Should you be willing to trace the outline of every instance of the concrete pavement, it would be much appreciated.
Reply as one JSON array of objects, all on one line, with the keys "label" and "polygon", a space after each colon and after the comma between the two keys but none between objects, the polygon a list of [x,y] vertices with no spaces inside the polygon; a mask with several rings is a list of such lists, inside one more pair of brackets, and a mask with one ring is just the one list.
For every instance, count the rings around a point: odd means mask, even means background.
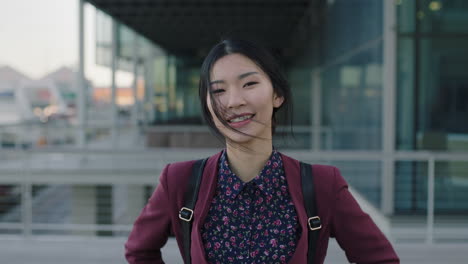
[{"label": "concrete pavement", "polygon": [[[124,252],[123,246],[125,241],[125,238],[98,239],[94,238],[64,237],[34,237],[26,239],[16,236],[0,236],[0,254],[1,258],[0,263],[17,264],[61,264],[65,263],[70,264],[125,264],[126,262],[123,256]],[[468,258],[466,254],[468,251],[468,244],[463,243],[457,244],[435,244],[431,245],[406,243],[408,244],[396,244],[395,247],[401,259],[401,263],[414,264],[438,264],[442,263],[447,264],[464,264],[468,263]],[[163,256],[166,263],[171,264],[177,264],[182,262],[176,243],[174,239],[170,239],[163,251]],[[335,241],[331,240],[328,253],[325,263],[348,263],[344,254]]]}]

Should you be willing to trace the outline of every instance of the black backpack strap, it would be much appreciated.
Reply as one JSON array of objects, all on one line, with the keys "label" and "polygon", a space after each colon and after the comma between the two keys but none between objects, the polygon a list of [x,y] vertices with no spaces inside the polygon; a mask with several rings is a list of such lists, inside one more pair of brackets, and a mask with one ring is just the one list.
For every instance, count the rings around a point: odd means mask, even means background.
[{"label": "black backpack strap", "polygon": [[312,168],[310,164],[300,162],[301,179],[302,183],[302,187],[304,202],[305,207],[308,219],[309,234],[308,247],[308,258],[307,264],[313,264],[316,252],[317,243],[319,235],[319,232],[322,226],[320,218],[317,212],[315,195],[314,188]]},{"label": "black backpack strap", "polygon": [[190,264],[191,262],[190,252],[191,240],[191,236],[192,222],[194,211],[196,200],[197,202],[198,193],[202,177],[204,168],[207,158],[205,159],[197,160],[194,164],[192,168],[192,174],[189,180],[185,194],[184,199],[184,207],[181,208],[179,212],[179,217],[182,221],[181,222],[183,242],[183,249],[185,261],[186,264]]}]

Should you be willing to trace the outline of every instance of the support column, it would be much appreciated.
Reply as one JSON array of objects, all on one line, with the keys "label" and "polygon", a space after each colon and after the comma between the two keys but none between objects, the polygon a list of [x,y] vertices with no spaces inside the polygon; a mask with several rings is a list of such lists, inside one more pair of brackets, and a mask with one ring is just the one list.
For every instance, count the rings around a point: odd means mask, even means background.
[{"label": "support column", "polygon": [[[72,208],[71,212],[72,224],[83,224],[88,225],[97,223],[96,222],[97,209],[96,204],[96,187],[89,185],[74,185],[72,188]],[[75,234],[80,235],[95,235],[95,231],[74,231]]]},{"label": "support column", "polygon": [[118,111],[116,103],[116,90],[117,92],[116,83],[117,57],[117,22],[112,17],[112,39],[111,48],[112,52],[111,65],[111,148],[114,148],[118,146]]},{"label": "support column", "polygon": [[394,1],[384,1],[383,11],[384,15],[383,32],[383,81],[382,116],[383,120],[382,135],[382,146],[384,157],[382,167],[381,192],[381,207],[384,214],[393,214],[394,208],[394,191],[395,169],[395,150],[396,112],[395,106],[396,106],[396,44],[397,33],[396,20],[396,7]]},{"label": "support column", "polygon": [[[83,149],[86,145],[86,122],[87,90],[84,69],[85,62],[84,45],[85,41],[84,32],[84,26],[85,22],[84,17],[84,0],[79,0],[79,24],[78,22],[79,30],[79,49],[78,53],[79,53],[77,87],[77,99],[76,106],[77,104],[78,125],[76,141],[76,146]],[[96,211],[95,202],[95,188],[92,186],[73,186],[72,191],[71,222],[74,224],[94,224]],[[76,234],[82,235],[85,233],[93,235],[95,234],[91,231],[87,232],[79,231],[75,231]],[[81,159],[83,163],[85,160],[85,154]]]},{"label": "support column", "polygon": [[139,185],[128,185],[128,205],[127,209],[128,211],[127,213],[129,217],[130,223],[133,223],[134,219],[140,214],[141,210],[145,205],[147,201],[147,199],[145,196],[145,186]]},{"label": "support column", "polygon": [[131,122],[134,126],[134,142],[137,143],[140,136],[140,128],[138,120],[138,107],[139,105],[137,93],[138,69],[139,62],[138,61],[138,37],[136,33],[134,31],[133,40],[133,75],[134,77],[132,86],[134,103],[132,109],[131,118]]},{"label": "support column", "polygon": [[32,224],[33,220],[32,209],[32,199],[33,201],[32,192],[32,184],[30,183],[23,183],[21,186],[21,195],[22,203],[21,211],[23,227],[23,234],[26,238],[27,237],[31,236],[32,232]]},{"label": "support column", "polygon": [[147,201],[145,194],[145,186],[141,185],[134,185],[126,184],[124,185],[114,185],[113,192],[113,223],[119,225],[125,225],[132,224],[141,212]]},{"label": "support column", "polygon": [[150,109],[147,109],[148,118],[147,122],[151,123],[156,119],[155,112],[155,81],[155,60],[156,56],[154,55],[155,51],[153,51],[151,56],[148,62],[147,62],[149,74],[148,75],[149,79],[148,86],[148,90],[145,94],[148,96],[147,101],[149,108]]},{"label": "support column", "polygon": [[322,110],[321,101],[322,103],[321,96],[321,73],[319,68],[312,71],[312,75],[311,76],[312,78],[311,103],[312,101],[311,108],[312,119],[311,124],[311,149],[314,151],[320,151],[321,147],[320,145],[321,143],[322,126],[321,121],[321,108]]},{"label": "support column", "polygon": [[84,66],[85,62],[84,55],[84,0],[79,0],[78,30],[79,34],[78,39],[79,39],[78,60],[78,65],[77,88],[77,99],[76,106],[78,121],[78,128],[76,131],[76,146],[83,149],[86,144],[85,128],[86,120],[86,83],[84,73]]}]

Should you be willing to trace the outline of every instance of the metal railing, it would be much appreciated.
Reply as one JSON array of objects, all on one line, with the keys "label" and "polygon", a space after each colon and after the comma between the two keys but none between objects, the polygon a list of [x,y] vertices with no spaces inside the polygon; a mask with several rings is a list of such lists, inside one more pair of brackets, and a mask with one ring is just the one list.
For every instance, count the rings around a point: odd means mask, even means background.
[{"label": "metal railing", "polygon": [[[0,216],[4,216],[13,210],[17,210],[17,216],[7,221],[0,219],[0,233],[12,233],[26,235],[53,232],[65,234],[89,234],[93,235],[105,233],[113,235],[125,234],[130,230],[135,216],[143,206],[148,196],[157,183],[159,173],[167,163],[209,156],[218,151],[214,149],[163,149],[145,150],[139,149],[101,150],[95,149],[91,151],[87,149],[47,149],[41,149],[19,150],[20,149],[2,150],[0,162],[0,186],[10,187],[11,194],[0,193],[0,197],[16,197],[16,202],[9,208],[0,211]],[[63,188],[79,192],[83,186],[91,189],[83,188],[85,194],[73,196],[79,201],[72,201],[75,205],[68,207],[68,212],[80,208],[79,200],[86,197],[87,190],[98,198],[92,198],[90,207],[96,206],[100,199],[110,201],[115,198],[110,197],[100,198],[98,194],[93,188],[97,186],[106,186],[112,188],[116,186],[124,186],[122,193],[126,193],[131,186],[137,186],[136,194],[143,195],[146,189],[145,197],[133,203],[124,200],[132,196],[128,194],[123,195],[115,193],[109,196],[125,197],[115,203],[132,203],[125,208],[133,211],[133,215],[128,215],[122,223],[110,220],[99,223],[96,217],[90,217],[91,221],[84,223],[75,223],[65,216],[65,220],[57,222],[36,222],[34,212],[39,197],[46,189],[54,187],[58,189]],[[344,161],[361,162],[382,162],[390,160],[393,164],[397,162],[427,162],[427,205],[425,239],[426,243],[434,243],[434,236],[435,194],[436,162],[459,162],[468,163],[468,155],[464,153],[404,152],[387,153],[360,151],[323,151],[319,152],[287,150],[283,152],[300,160],[317,163],[319,162],[333,164]],[[46,204],[55,198],[52,194],[45,203]],[[462,229],[459,234],[467,231]],[[91,209],[87,211],[97,213]]]}]

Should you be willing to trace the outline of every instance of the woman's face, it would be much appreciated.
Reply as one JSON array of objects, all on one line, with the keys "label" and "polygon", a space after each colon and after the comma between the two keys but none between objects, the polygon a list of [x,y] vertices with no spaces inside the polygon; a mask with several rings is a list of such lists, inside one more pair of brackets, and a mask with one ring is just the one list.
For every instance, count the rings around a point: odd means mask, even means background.
[{"label": "woman's face", "polygon": [[[227,141],[244,144],[251,140],[260,138],[267,139],[272,139],[272,134],[271,130],[272,120],[273,108],[282,106],[283,98],[276,95],[273,90],[272,84],[268,76],[250,59],[240,54],[229,54],[216,61],[211,71],[210,78],[210,88],[211,92],[207,93],[207,104],[210,112],[215,124],[219,130],[225,137]],[[215,114],[210,100],[215,100],[219,113],[231,127],[246,134],[239,133],[223,125]]]}]

